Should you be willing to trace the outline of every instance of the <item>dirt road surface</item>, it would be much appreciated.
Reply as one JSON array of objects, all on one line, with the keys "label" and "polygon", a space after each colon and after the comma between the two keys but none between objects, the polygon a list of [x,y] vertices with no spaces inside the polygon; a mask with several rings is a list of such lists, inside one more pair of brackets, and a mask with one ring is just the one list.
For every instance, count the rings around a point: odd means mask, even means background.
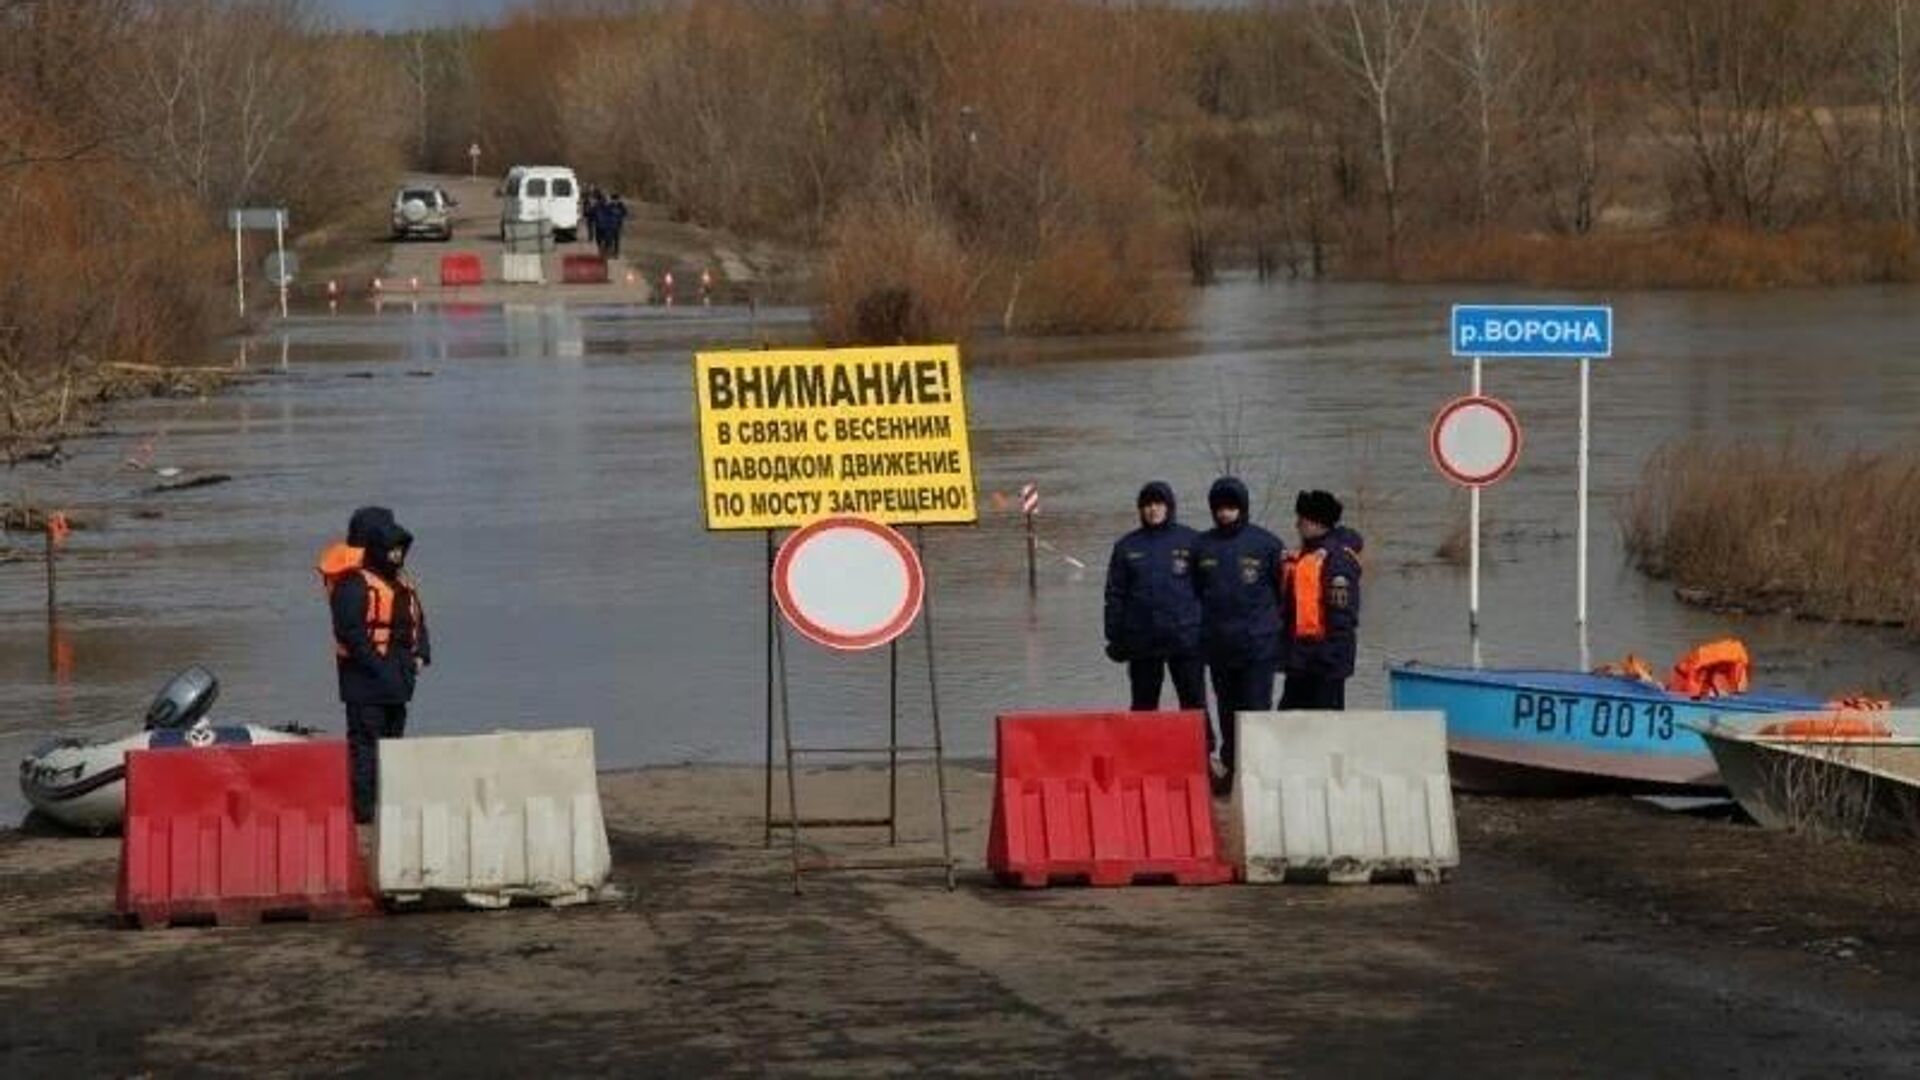
[{"label": "dirt road surface", "polygon": [[[676,303],[701,303],[701,272],[711,275],[713,303],[777,303],[789,301],[805,285],[805,260],[797,252],[764,242],[746,243],[722,231],[673,220],[665,207],[629,199],[630,216],[623,237],[623,257],[610,261],[607,285],[563,285],[560,266],[564,255],[595,253],[583,228],[576,241],[557,245],[543,260],[546,285],[508,285],[499,283],[501,198],[493,192],[499,178],[423,174],[406,177],[403,184],[443,187],[459,204],[453,211],[454,236],[448,241],[386,239],[360,249],[355,256],[330,264],[325,274],[339,281],[346,296],[365,293],[376,276],[389,296],[480,303],[565,301],[584,304],[661,302],[664,274],[674,274]],[[479,255],[488,280],[485,285],[443,290],[439,285],[441,257],[455,252]],[[309,288],[324,288],[324,280],[314,279]]]},{"label": "dirt road surface", "polygon": [[[1462,802],[1463,867],[1449,885],[1010,890],[994,885],[981,868],[991,777],[977,768],[952,773],[961,887],[948,893],[935,872],[821,874],[791,895],[784,848],[762,848],[760,774],[752,769],[692,766],[603,776],[620,900],[588,908],[406,914],[344,923],[133,931],[110,928],[116,842],[0,833],[0,1070],[7,1075],[578,1075],[601,1074],[1324,1076],[1913,1076],[1920,1050],[1920,855],[1903,849],[1823,845],[1732,824],[1679,818],[1621,800],[1565,803]],[[869,813],[884,800],[883,773],[840,769],[802,778],[803,814]],[[926,776],[906,780],[907,853],[932,853],[933,808]],[[858,839],[821,845],[846,856]]]}]

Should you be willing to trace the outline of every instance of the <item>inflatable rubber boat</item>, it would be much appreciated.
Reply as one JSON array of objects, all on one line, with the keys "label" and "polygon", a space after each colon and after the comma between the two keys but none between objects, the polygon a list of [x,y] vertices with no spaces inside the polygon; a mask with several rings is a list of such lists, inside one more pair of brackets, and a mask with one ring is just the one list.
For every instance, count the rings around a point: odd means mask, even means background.
[{"label": "inflatable rubber boat", "polygon": [[220,725],[207,716],[218,695],[219,682],[212,673],[197,665],[171,679],[149,707],[142,731],[111,739],[64,737],[42,744],[20,762],[20,787],[33,809],[68,828],[96,834],[120,828],[125,808],[125,754],[131,750],[183,747],[191,748],[289,742],[308,738],[312,731],[294,726],[274,727],[241,724]]}]

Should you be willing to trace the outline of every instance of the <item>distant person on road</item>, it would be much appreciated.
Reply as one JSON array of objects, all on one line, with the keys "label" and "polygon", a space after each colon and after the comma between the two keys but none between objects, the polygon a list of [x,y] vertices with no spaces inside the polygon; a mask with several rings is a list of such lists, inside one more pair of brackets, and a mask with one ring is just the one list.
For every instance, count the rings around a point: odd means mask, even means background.
[{"label": "distant person on road", "polygon": [[1135,500],[1140,526],[1125,535],[1113,547],[1106,581],[1104,618],[1107,657],[1128,665],[1133,711],[1157,710],[1165,677],[1169,672],[1180,708],[1205,711],[1204,664],[1199,655],[1201,607],[1193,586],[1193,551],[1198,532],[1177,522],[1175,497],[1169,484],[1155,480],[1144,485]]},{"label": "distant person on road", "polygon": [[596,185],[583,190],[580,199],[580,217],[586,232],[587,240],[599,249],[600,243],[597,233],[597,222],[604,199],[600,190]]},{"label": "distant person on road", "polygon": [[345,542],[333,544],[324,552],[318,565],[329,599],[340,698],[345,706],[356,822],[372,821],[377,795],[378,740],[402,738],[419,671],[432,662],[428,630],[418,590],[402,571],[414,536],[398,524],[391,509],[364,506],[352,514]]},{"label": "distant person on road", "polygon": [[603,240],[602,254],[609,258],[617,258],[621,256],[623,230],[628,214],[628,209],[620,194],[615,193],[603,207],[599,226]]},{"label": "distant person on road", "polygon": [[1279,606],[1285,546],[1276,535],[1249,521],[1249,491],[1239,479],[1228,476],[1216,480],[1207,496],[1215,527],[1200,535],[1195,544],[1194,582],[1202,608],[1201,642],[1215,694],[1220,735],[1209,744],[1218,747],[1218,764],[1214,771],[1214,793],[1223,795],[1230,789],[1234,770],[1238,713],[1269,711],[1274,704],[1273,685],[1282,645]]},{"label": "distant person on road", "polygon": [[1284,710],[1344,710],[1345,686],[1355,667],[1361,595],[1361,553],[1365,543],[1358,533],[1340,525],[1344,507],[1337,498],[1326,490],[1300,491],[1295,503],[1296,523],[1302,544],[1299,554],[1287,562],[1284,574],[1282,613],[1286,635],[1285,683],[1279,707]]}]

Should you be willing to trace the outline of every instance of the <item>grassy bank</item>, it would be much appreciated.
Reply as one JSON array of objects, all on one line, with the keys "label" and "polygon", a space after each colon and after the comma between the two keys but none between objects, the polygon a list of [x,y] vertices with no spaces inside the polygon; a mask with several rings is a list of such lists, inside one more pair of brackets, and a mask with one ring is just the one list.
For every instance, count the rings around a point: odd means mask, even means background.
[{"label": "grassy bank", "polygon": [[1667,446],[1650,457],[1622,515],[1626,544],[1635,565],[1652,576],[1673,581],[1683,599],[1715,606],[1765,612],[1786,612],[1818,619],[1920,627],[1920,549],[1912,540],[1920,531],[1920,449],[1830,454],[1797,442],[1691,439]]}]

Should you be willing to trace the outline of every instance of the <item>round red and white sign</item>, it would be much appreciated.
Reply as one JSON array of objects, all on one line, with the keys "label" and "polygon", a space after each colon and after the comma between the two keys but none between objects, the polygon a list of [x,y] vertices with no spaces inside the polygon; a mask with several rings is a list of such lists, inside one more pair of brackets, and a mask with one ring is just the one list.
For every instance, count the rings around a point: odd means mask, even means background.
[{"label": "round red and white sign", "polygon": [[805,637],[836,650],[859,651],[887,644],[908,630],[920,613],[924,594],[924,576],[917,552],[907,540],[891,527],[861,518],[835,517],[816,521],[794,532],[782,545],[773,564],[773,591],[776,603],[789,623]]},{"label": "round red and white sign", "polygon": [[1450,401],[1436,416],[1430,432],[1430,448],[1434,462],[1440,471],[1456,483],[1469,487],[1486,487],[1505,477],[1516,464],[1522,445],[1521,428],[1512,410],[1504,403],[1491,397],[1469,396]]}]

